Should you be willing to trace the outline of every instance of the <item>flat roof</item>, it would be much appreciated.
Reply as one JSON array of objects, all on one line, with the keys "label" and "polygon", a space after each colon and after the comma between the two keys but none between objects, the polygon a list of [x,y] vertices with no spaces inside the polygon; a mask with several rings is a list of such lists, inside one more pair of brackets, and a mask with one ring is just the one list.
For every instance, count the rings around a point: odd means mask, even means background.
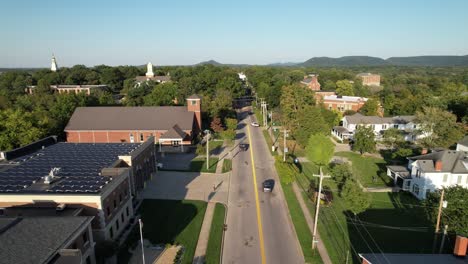
[{"label": "flat roof", "polygon": [[[118,156],[124,156],[129,154],[143,144],[137,143],[57,143],[27,155],[21,156],[8,162],[14,166],[10,166],[5,170],[0,172],[0,193],[92,193],[99,193],[106,185],[112,181],[112,177],[100,176],[102,168],[108,168],[118,160]],[[56,173],[53,181],[49,184],[44,183],[44,178],[55,168],[60,168]]]},{"label": "flat roof", "polygon": [[390,263],[407,264],[466,264],[468,261],[464,258],[459,258],[451,254],[406,254],[390,253],[386,253],[382,254],[378,253],[371,254],[370,252],[365,254],[358,254],[363,258],[370,264],[386,264]]}]

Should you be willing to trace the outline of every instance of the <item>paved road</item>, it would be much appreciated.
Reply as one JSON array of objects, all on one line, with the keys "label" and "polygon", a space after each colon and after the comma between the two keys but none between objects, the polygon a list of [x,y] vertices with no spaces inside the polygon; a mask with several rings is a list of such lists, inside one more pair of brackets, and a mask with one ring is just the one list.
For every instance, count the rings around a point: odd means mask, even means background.
[{"label": "paved road", "polygon": [[[243,263],[249,264],[264,263],[272,264],[279,263],[304,263],[304,259],[285,204],[284,197],[274,166],[274,162],[262,135],[261,128],[250,127],[250,118],[246,111],[238,115],[241,121],[238,127],[236,145],[242,142],[250,144],[248,151],[237,152],[233,160],[233,170],[229,189],[227,222],[228,228],[225,238],[223,260],[224,264]],[[267,179],[274,179],[276,183],[273,193],[265,193],[261,191],[262,182]],[[252,167],[252,160],[255,164],[254,171]],[[257,194],[255,190],[255,184],[257,188]]]}]

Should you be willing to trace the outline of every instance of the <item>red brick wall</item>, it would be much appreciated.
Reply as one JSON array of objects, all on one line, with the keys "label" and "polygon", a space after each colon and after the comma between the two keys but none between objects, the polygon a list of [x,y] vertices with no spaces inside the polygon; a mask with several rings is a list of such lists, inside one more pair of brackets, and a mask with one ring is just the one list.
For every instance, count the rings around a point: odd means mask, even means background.
[{"label": "red brick wall", "polygon": [[140,142],[140,134],[143,134],[144,141],[146,141],[148,137],[152,135],[155,136],[155,142],[158,142],[159,137],[167,131],[140,131],[136,130],[134,131],[67,131],[66,134],[67,138],[67,142],[78,143],[116,143],[125,142],[130,143],[130,134],[133,134],[135,144],[136,143]]},{"label": "red brick wall", "polygon": [[[355,103],[349,102],[343,103],[345,102],[328,101],[324,101],[323,104],[326,109],[329,109],[330,107],[335,110],[338,110],[338,106],[343,105],[350,105],[352,110],[357,112],[358,111],[363,107],[364,103],[364,102]],[[345,109],[344,111],[346,111]]]},{"label": "red brick wall", "polygon": [[367,85],[378,84],[376,83],[380,84],[380,75],[371,75],[367,76],[361,76],[363,85]]},{"label": "red brick wall", "polygon": [[[114,216],[115,218],[115,212],[116,212],[120,209],[122,205],[124,205],[129,198],[130,193],[129,192],[129,183],[127,178],[126,180],[117,186],[103,201],[102,207],[104,212],[106,225],[111,221]],[[108,214],[107,209],[108,207],[110,211],[110,214]],[[114,201],[116,202],[116,206],[114,206]],[[120,195],[122,198],[121,202],[120,200]]]}]

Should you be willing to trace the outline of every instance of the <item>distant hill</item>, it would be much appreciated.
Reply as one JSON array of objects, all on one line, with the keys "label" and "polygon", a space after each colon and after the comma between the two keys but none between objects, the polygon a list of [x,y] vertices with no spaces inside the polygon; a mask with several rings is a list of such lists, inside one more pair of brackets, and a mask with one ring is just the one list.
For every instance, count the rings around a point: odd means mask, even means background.
[{"label": "distant hill", "polygon": [[225,65],[214,60],[210,60],[208,61],[201,62],[195,65],[211,65],[218,66]]},{"label": "distant hill", "polygon": [[266,65],[266,66],[279,67],[286,67],[295,66],[301,63],[293,62],[282,62],[280,63],[274,63]]},{"label": "distant hill", "polygon": [[298,64],[298,66],[310,67],[311,66],[377,66],[388,65],[388,62],[383,59],[375,57],[365,56],[347,56],[338,58],[322,57],[315,57],[308,60],[302,63]]},{"label": "distant hill", "polygon": [[425,56],[403,57],[392,57],[387,59],[386,61],[393,65],[404,66],[468,66],[468,55],[466,56]]}]

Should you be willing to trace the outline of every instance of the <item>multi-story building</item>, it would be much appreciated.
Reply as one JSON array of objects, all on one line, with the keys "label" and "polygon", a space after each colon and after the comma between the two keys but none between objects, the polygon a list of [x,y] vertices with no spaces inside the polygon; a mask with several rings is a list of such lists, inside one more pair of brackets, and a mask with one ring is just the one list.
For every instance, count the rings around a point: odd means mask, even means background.
[{"label": "multi-story building", "polygon": [[362,79],[362,84],[368,86],[380,86],[380,75],[376,74],[368,73],[360,73],[356,76]]},{"label": "multi-story building", "polygon": [[193,140],[201,130],[201,98],[195,95],[187,97],[187,106],[136,107],[77,107],[65,129],[68,142],[82,143],[80,142],[97,143],[122,142],[144,142],[148,137],[155,136],[155,142],[162,146],[169,146],[178,147],[183,151],[184,146],[191,145]]},{"label": "multi-story building", "polygon": [[374,132],[376,140],[380,140],[385,130],[392,128],[396,128],[402,132],[405,141],[413,141],[425,136],[418,133],[419,125],[414,122],[415,116],[397,116],[391,117],[369,116],[365,116],[359,113],[355,113],[357,114],[344,116],[342,120],[342,126],[335,126],[332,130],[332,135],[341,140],[352,139],[355,132],[359,126],[370,126]]},{"label": "multi-story building", "polygon": [[325,95],[324,97],[323,95],[322,103],[325,108],[331,110],[336,110],[342,112],[344,112],[348,110],[359,111],[364,105],[367,102],[368,98],[351,96],[329,95]]},{"label": "multi-story building", "polygon": [[44,145],[40,142],[2,154],[3,160],[0,167],[0,211],[8,211],[24,207],[43,208],[51,207],[61,210],[65,208],[77,208],[81,210],[81,215],[94,217],[92,224],[93,234],[97,241],[112,240],[120,235],[134,214],[134,207],[138,194],[142,190],[156,168],[154,138],[152,137],[141,143],[98,143],[94,144],[86,143],[77,144],[73,143],[52,143],[44,141]]},{"label": "multi-story building", "polygon": [[318,81],[318,74],[310,74],[306,76],[304,76],[304,79],[300,83],[306,86],[310,89],[314,91],[319,91],[321,86],[319,82]]},{"label": "multi-story building", "polygon": [[408,166],[387,166],[387,175],[394,180],[395,185],[399,186],[404,190],[409,192],[419,199],[425,199],[428,193],[442,188],[457,185],[468,188],[468,151],[445,150],[412,157],[408,157]]},{"label": "multi-story building", "polygon": [[[80,93],[84,93],[87,95],[91,95],[93,92],[98,91],[108,91],[110,90],[108,86],[106,85],[52,85],[51,84],[50,89],[58,93],[73,93],[77,94]],[[26,88],[26,92],[32,95],[37,87],[38,86],[29,86]]]},{"label": "multi-story building", "polygon": [[0,217],[0,263],[27,263],[50,264],[68,263],[73,264],[96,264],[94,248],[95,244],[92,233],[91,224],[93,217],[77,216],[51,217],[53,216],[39,217]]}]

